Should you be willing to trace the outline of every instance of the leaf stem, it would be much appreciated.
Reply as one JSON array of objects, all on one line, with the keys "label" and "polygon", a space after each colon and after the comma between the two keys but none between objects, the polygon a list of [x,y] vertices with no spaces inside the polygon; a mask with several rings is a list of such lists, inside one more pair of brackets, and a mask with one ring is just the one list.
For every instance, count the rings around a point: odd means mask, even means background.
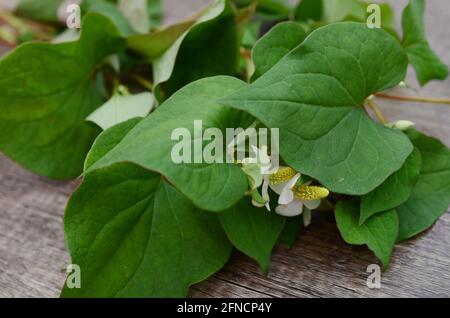
[{"label": "leaf stem", "polygon": [[240,50],[240,55],[241,57],[246,59],[250,59],[252,58],[251,55],[251,51],[248,50],[243,47],[241,47]]},{"label": "leaf stem", "polygon": [[255,67],[253,63],[252,58],[251,51],[244,49],[246,48],[241,47],[240,50],[240,56],[245,59],[246,67],[245,66],[246,76],[246,81],[249,82],[250,82],[252,76],[255,70]]},{"label": "leaf stem", "polygon": [[9,48],[13,48],[16,44],[16,35],[14,29],[12,29],[8,26],[0,26],[0,43],[7,45]]},{"label": "leaf stem", "polygon": [[450,99],[444,99],[432,98],[420,97],[400,96],[391,95],[380,93],[378,93],[374,95],[380,98],[396,100],[423,103],[428,103],[444,105],[450,105]]},{"label": "leaf stem", "polygon": [[368,105],[371,109],[382,124],[386,124],[387,122],[386,118],[385,117],[382,113],[378,106],[371,100],[369,99],[368,98],[367,103]]},{"label": "leaf stem", "polygon": [[139,75],[135,74],[130,74],[130,77],[133,79],[142,86],[147,89],[151,91],[153,91],[153,85],[150,81]]},{"label": "leaf stem", "polygon": [[19,18],[8,12],[0,9],[0,19],[7,23],[6,24],[15,29],[18,33],[23,34],[28,32],[32,32],[37,40],[41,40],[48,41],[52,39],[52,38],[47,32],[51,33],[55,30],[53,28],[33,21],[26,20]]},{"label": "leaf stem", "polygon": [[7,12],[2,10],[0,10],[0,19],[4,20],[7,24],[14,28],[19,32],[23,33],[28,31],[28,27],[22,20]]}]

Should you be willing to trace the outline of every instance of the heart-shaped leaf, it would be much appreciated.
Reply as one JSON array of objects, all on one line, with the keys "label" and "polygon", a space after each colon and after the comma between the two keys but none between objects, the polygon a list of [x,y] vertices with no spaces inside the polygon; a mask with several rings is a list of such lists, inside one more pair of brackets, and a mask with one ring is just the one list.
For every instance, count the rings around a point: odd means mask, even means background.
[{"label": "heart-shaped leaf", "polygon": [[[251,203],[250,198],[244,198],[231,208],[220,214],[220,221],[227,235],[236,248],[258,261],[264,272],[267,272],[269,267],[271,250],[277,241],[279,235],[284,225],[284,219],[276,214],[265,211],[267,210],[255,208]],[[100,134],[96,140],[86,160],[86,168],[90,167],[118,144],[134,126],[142,120],[137,118],[117,125]]]},{"label": "heart-shaped leaf", "polygon": [[292,8],[292,1],[288,0],[257,0],[258,4],[257,11],[258,14],[262,19],[271,21],[278,20],[283,20],[288,18]]},{"label": "heart-shaped leaf", "polygon": [[[372,19],[373,9],[369,6],[373,3],[369,1],[353,0],[302,0],[297,7],[295,13],[295,19],[302,22],[312,29],[314,29],[322,25],[338,22],[346,21],[363,22],[361,23],[373,22]],[[380,16],[380,27],[397,37],[394,11],[392,7],[389,3],[382,3],[378,5]]]},{"label": "heart-shaped leaf", "polygon": [[162,0],[147,0],[147,4],[148,10],[147,8],[149,15],[150,25],[152,29],[157,27],[160,25],[164,15],[164,11],[163,7]]},{"label": "heart-shaped leaf", "polygon": [[252,56],[255,67],[255,72],[253,75],[252,79],[255,80],[272,68],[276,63],[304,40],[307,35],[299,23],[293,22],[285,22],[276,25],[256,43],[252,51]]},{"label": "heart-shaped leaf", "polygon": [[38,1],[34,0],[20,0],[16,12],[17,14],[34,20],[38,20],[44,22],[58,22],[58,10],[60,6],[65,0],[42,0]]},{"label": "heart-shaped leaf", "polygon": [[231,246],[222,229],[216,215],[198,210],[181,194],[158,175],[128,163],[122,163],[87,174],[82,184],[69,201],[64,220],[66,238],[73,263],[81,267],[81,288],[70,289],[67,285],[63,288],[62,297],[183,297],[187,296],[189,286],[207,278],[222,267],[230,256]]},{"label": "heart-shaped leaf", "polygon": [[286,218],[284,228],[279,238],[278,243],[279,244],[288,248],[292,248],[297,240],[301,231],[304,227],[303,215],[298,216]]},{"label": "heart-shaped leaf", "polygon": [[20,46],[0,61],[0,73],[2,77],[0,84],[0,149],[7,155],[28,169],[39,174],[58,179],[69,179],[79,176],[87,152],[100,130],[91,123],[86,122],[85,118],[103,103],[96,90],[93,75],[96,64],[109,55],[123,50],[124,44],[117,30],[109,19],[97,14],[92,13],[85,16],[80,41],[60,44],[38,43],[31,43]]},{"label": "heart-shaped leaf", "polygon": [[[173,148],[181,141],[172,139],[172,135],[175,129],[187,130],[191,139],[186,141],[195,145],[195,140],[201,139],[194,130],[194,122],[202,120],[203,130],[209,127],[218,128],[225,137],[227,128],[247,128],[255,119],[245,113],[217,104],[216,100],[227,95],[236,90],[243,87],[246,83],[231,77],[224,77],[220,76],[197,81],[184,87],[165,102],[153,113],[142,121],[128,133],[120,143],[89,168],[88,171],[118,162],[132,162],[150,170],[161,173],[183,193],[198,206],[205,210],[212,211],[222,211],[234,205],[244,194],[248,187],[245,175],[237,165],[226,163],[176,163],[172,157]],[[189,162],[194,162],[195,148]]]},{"label": "heart-shaped leaf", "polygon": [[322,19],[323,15],[323,8],[324,4],[322,0],[301,0],[297,7],[295,11],[295,19],[298,21],[319,21]]},{"label": "heart-shaped leaf", "polygon": [[390,258],[397,236],[399,229],[399,222],[397,213],[393,210],[377,214],[368,219],[364,224],[359,225],[359,202],[355,201],[351,202],[340,202],[336,205],[335,212],[337,225],[343,238],[348,244],[361,245],[366,244],[382,262],[385,270],[389,266]]},{"label": "heart-shaped leaf", "polygon": [[97,13],[107,17],[115,24],[117,28],[120,32],[122,36],[129,36],[135,32],[127,19],[124,15],[119,9],[116,4],[112,3],[107,0],[84,0],[81,5],[82,11],[88,13]]},{"label": "heart-shaped leaf", "polygon": [[361,197],[361,212],[359,224],[362,224],[373,215],[377,213],[393,209],[406,202],[410,196],[413,188],[417,181],[420,172],[421,162],[420,152],[416,149],[415,149],[408,158],[402,168],[389,177],[385,182],[373,191],[368,194]]},{"label": "heart-shaped leaf", "polygon": [[153,66],[153,81],[158,97],[159,95],[159,84],[164,83],[164,95],[161,99],[170,95],[185,85],[200,78],[217,75],[234,75],[237,69],[238,61],[238,33],[235,16],[229,3],[224,0],[215,0],[211,5],[197,15],[196,19],[192,19],[154,34],[131,36],[127,41],[130,48],[150,58]]},{"label": "heart-shaped leaf", "polygon": [[399,170],[413,149],[412,144],[403,133],[389,129],[373,122],[365,113],[363,107],[366,98],[372,94],[397,85],[406,76],[407,60],[402,48],[394,38],[381,29],[370,29],[360,23],[346,22],[330,25],[316,30],[300,45],[254,83],[245,87],[221,100],[222,104],[247,111],[259,119],[266,126],[280,129],[280,152],[285,161],[295,169],[317,179],[334,192],[358,195],[365,194],[377,187],[394,172]]},{"label": "heart-shaped leaf", "polygon": [[424,24],[423,18],[424,14],[425,4],[424,0],[410,0],[409,4],[404,10],[402,23],[403,29],[403,45],[408,56],[410,62],[413,66],[416,72],[417,77],[421,85],[424,85],[431,80],[436,79],[444,79],[448,77],[448,68],[431,49],[425,35]]},{"label": "heart-shaped leaf", "polygon": [[323,2],[323,20],[329,23],[338,22],[348,20],[356,21],[361,22],[365,21],[366,17],[366,5],[364,2],[357,0],[319,0]]},{"label": "heart-shaped leaf", "polygon": [[271,252],[277,241],[280,234],[284,227],[284,218],[274,213],[261,208],[257,208],[252,205],[250,198],[246,197],[228,210],[220,213],[220,221],[224,230],[228,237],[235,247],[258,262],[262,269],[263,273],[267,273],[269,269]]},{"label": "heart-shaped leaf", "polygon": [[91,149],[86,158],[84,166],[84,170],[86,170],[92,166],[96,162],[104,156],[122,141],[122,140],[128,133],[133,128],[143,119],[138,117],[139,118],[133,118],[109,128],[101,133],[97,138],[94,143]]},{"label": "heart-shaped leaf", "polygon": [[189,31],[191,27],[195,24],[196,20],[189,20],[184,22],[172,25],[162,30],[160,30],[147,34],[139,34],[131,36],[127,38],[127,46],[132,50],[142,55],[148,57],[151,61],[162,55],[166,51],[185,33]]},{"label": "heart-shaped leaf", "polygon": [[429,228],[440,216],[446,212],[450,204],[450,150],[438,140],[434,138],[426,136],[414,130],[410,130],[408,134],[415,146],[419,149],[422,159],[422,165],[419,178],[407,202],[396,208],[400,220],[399,241],[412,237]]}]

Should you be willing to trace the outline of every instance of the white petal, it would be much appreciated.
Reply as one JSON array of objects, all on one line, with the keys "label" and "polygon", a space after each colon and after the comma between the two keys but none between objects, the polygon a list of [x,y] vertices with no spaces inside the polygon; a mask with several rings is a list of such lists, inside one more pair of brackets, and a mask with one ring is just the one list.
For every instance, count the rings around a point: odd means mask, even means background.
[{"label": "white petal", "polygon": [[270,183],[269,185],[272,190],[279,195],[281,195],[282,192],[286,185],[288,181],[280,183],[274,185]]},{"label": "white petal", "polygon": [[250,186],[252,190],[256,189],[256,188],[260,187],[263,181],[263,177],[260,173],[259,165],[255,164],[245,164],[242,166],[242,170],[248,177]]},{"label": "white petal", "polygon": [[300,177],[300,174],[296,174],[295,176],[286,183],[284,188],[281,193],[279,198],[278,203],[283,205],[291,203],[294,199],[294,195],[291,189],[294,187]]},{"label": "white petal", "polygon": [[299,173],[295,175],[295,176],[288,180],[284,182],[282,182],[275,184],[270,183],[270,187],[273,191],[279,195],[281,195],[281,194],[285,188],[289,188],[289,189],[293,188],[301,176]]},{"label": "white petal", "polygon": [[401,120],[390,123],[388,123],[385,125],[389,128],[397,129],[403,131],[404,131],[416,125],[414,122],[406,120]]},{"label": "white petal", "polygon": [[268,192],[269,184],[269,178],[266,174],[263,178],[262,193],[262,198],[268,202],[265,204],[266,209],[269,211],[271,210],[269,205],[270,197]]},{"label": "white petal", "polygon": [[261,171],[261,174],[266,175],[270,175],[271,173],[270,174],[271,168],[271,164],[267,165],[263,165],[260,167]]},{"label": "white petal", "polygon": [[293,178],[289,180],[286,186],[290,188],[288,189],[291,189],[295,186],[299,179],[300,179],[301,175],[300,173],[297,173]]},{"label": "white petal", "polygon": [[256,157],[258,157],[260,152],[260,149],[254,145],[251,145],[252,150]]},{"label": "white petal", "polygon": [[285,205],[281,205],[277,206],[276,211],[277,214],[288,217],[292,217],[300,215],[303,211],[303,204],[300,200],[295,200],[290,203],[291,204]]},{"label": "white petal", "polygon": [[268,191],[269,185],[269,177],[266,175],[264,175],[263,178],[262,195],[262,196],[265,200],[269,200],[270,199]]},{"label": "white petal", "polygon": [[271,164],[267,166],[267,169],[266,174],[273,174],[277,172],[281,167],[279,165],[278,158],[274,159],[276,160],[272,159],[277,155],[275,154],[271,154],[269,157],[270,163]]},{"label": "white petal", "polygon": [[309,209],[312,210],[316,209],[320,206],[321,202],[320,198],[319,200],[305,201],[303,201],[304,205]]},{"label": "white petal", "polygon": [[259,150],[258,155],[258,160],[261,166],[265,167],[268,166],[270,167],[271,163],[271,159],[269,155],[268,156],[267,146],[264,146]]},{"label": "white petal", "polygon": [[249,153],[252,157],[253,158],[258,162],[259,150],[258,148],[253,145],[251,145],[251,151]]},{"label": "white petal", "polygon": [[303,215],[303,222],[305,227],[309,226],[311,223],[312,214],[310,210],[306,208],[305,210],[304,208]]},{"label": "white petal", "polygon": [[294,194],[290,188],[286,187],[285,187],[280,195],[278,200],[278,204],[285,205],[290,203],[294,201]]}]

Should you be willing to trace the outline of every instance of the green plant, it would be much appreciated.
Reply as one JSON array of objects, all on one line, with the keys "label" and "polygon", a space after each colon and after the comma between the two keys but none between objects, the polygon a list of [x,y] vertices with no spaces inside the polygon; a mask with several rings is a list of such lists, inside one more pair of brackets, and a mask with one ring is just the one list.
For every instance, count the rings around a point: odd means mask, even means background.
[{"label": "green plant", "polygon": [[[382,29],[371,29],[365,25],[367,4],[357,0],[333,1],[303,1],[294,9],[287,2],[269,1],[232,1],[219,0],[184,22],[139,34],[113,1],[85,1],[82,32],[66,43],[24,43],[0,60],[0,150],[24,167],[38,174],[57,179],[71,179],[83,175],[83,182],[69,200],[64,221],[67,242],[73,263],[81,266],[82,289],[64,287],[62,297],[166,297],[186,296],[190,286],[205,279],[220,269],[230,257],[233,246],[258,262],[264,274],[269,270],[271,250],[278,243],[292,245],[302,227],[309,224],[311,210],[334,210],[338,227],[346,243],[368,246],[387,269],[394,245],[427,229],[445,212],[450,203],[450,150],[438,140],[413,129],[407,121],[388,123],[374,102],[376,98],[408,99],[384,92],[403,83],[408,65],[412,64],[422,85],[431,80],[447,78],[448,70],[431,49],[424,35],[423,15],[424,0],[411,0],[403,15],[403,39],[394,31],[392,10],[389,5],[382,5]],[[213,127],[225,134],[227,128],[250,127],[279,128],[281,169],[269,172],[265,170],[270,159],[264,149],[257,149],[258,160],[251,157],[239,162],[175,163],[171,155],[176,144],[172,132],[180,127],[195,135],[193,123],[199,119],[205,127]],[[34,10],[29,1],[23,1],[18,12],[32,18],[55,22],[58,0],[44,11]],[[263,21],[288,20],[274,25],[261,39],[258,31]],[[149,8],[159,7],[155,1],[148,1]],[[427,99],[427,102],[446,103],[450,101]],[[368,110],[375,112],[376,120],[370,118]],[[147,15],[160,17],[159,12]]]}]

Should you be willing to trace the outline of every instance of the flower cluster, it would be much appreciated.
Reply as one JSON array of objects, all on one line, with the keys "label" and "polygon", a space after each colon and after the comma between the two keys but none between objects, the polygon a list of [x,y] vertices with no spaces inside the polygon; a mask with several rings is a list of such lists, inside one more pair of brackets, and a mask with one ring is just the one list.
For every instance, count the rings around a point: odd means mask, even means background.
[{"label": "flower cluster", "polygon": [[[311,221],[311,210],[317,209],[320,205],[322,199],[326,198],[329,194],[328,189],[318,186],[313,186],[310,181],[302,183],[300,174],[290,167],[273,167],[266,146],[259,148],[252,146],[254,157],[245,158],[241,163],[242,169],[246,174],[248,178],[250,186],[249,194],[252,196],[252,204],[258,207],[266,207],[270,212],[270,201],[269,188],[279,196],[275,212],[283,216],[290,217],[294,217],[303,214],[303,221],[305,226],[309,225]],[[262,191],[260,195],[258,188],[262,185]]]}]

